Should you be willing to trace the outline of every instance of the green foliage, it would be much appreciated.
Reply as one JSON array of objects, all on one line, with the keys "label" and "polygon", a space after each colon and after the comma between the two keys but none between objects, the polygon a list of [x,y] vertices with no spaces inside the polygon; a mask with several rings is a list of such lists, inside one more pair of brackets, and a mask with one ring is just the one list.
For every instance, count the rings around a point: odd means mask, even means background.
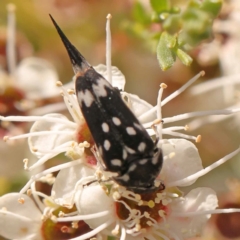
[{"label": "green foliage", "polygon": [[203,41],[211,39],[212,35],[212,25],[214,20],[217,16],[221,9],[222,4],[222,0],[189,0],[185,6],[177,6],[172,4],[170,0],[149,0],[152,11],[151,12],[139,2],[136,2],[133,9],[133,16],[134,22],[126,24],[128,31],[134,33],[134,35],[142,38],[147,42],[149,46],[154,46],[155,51],[157,48],[157,56],[161,69],[165,70],[169,68],[173,65],[178,57],[182,63],[188,66],[192,63],[192,58],[188,55],[186,51],[197,46]]}]

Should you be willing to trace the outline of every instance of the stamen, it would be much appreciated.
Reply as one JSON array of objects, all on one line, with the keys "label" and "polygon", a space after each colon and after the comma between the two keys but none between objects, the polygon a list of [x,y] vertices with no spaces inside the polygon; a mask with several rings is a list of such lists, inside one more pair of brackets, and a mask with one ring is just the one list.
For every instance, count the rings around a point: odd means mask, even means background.
[{"label": "stamen", "polygon": [[105,211],[104,211],[97,213],[85,215],[81,215],[69,217],[57,218],[57,222],[68,222],[75,221],[86,220],[98,218],[106,216],[111,212],[107,210]]},{"label": "stamen", "polygon": [[165,118],[163,119],[164,123],[168,123],[182,120],[194,117],[197,117],[211,115],[228,115],[236,113],[240,111],[240,108],[234,108],[236,109],[232,109],[214,110],[206,111],[192,112],[178,115],[173,117]]},{"label": "stamen", "polygon": [[190,212],[186,212],[182,213],[184,212],[179,213],[177,212],[172,212],[171,216],[172,215],[178,217],[187,217],[203,215],[212,214],[220,214],[235,213],[240,212],[240,209],[238,208],[231,208],[227,209],[218,209],[212,210],[198,211]]},{"label": "stamen", "polygon": [[[163,88],[164,90],[167,86],[167,85],[163,83],[161,84],[160,85],[160,89],[158,94],[157,103],[158,108],[157,109],[157,119],[162,119],[162,115],[161,102],[163,92]],[[162,139],[162,124],[158,124],[157,126],[157,130],[158,136],[156,137],[160,137],[158,138]]]},{"label": "stamen", "polygon": [[52,152],[48,151],[49,152],[51,153],[46,154],[42,157],[35,163],[30,167],[29,166],[29,171],[31,171],[37,167],[43,164],[47,161],[51,159],[59,154],[67,151],[68,147],[72,147],[71,146],[72,141],[68,141],[70,142],[67,142],[63,144],[62,144],[55,148],[50,151]]},{"label": "stamen", "polygon": [[55,117],[43,116],[12,116],[6,117],[0,116],[0,120],[3,121],[21,122],[32,122],[45,120],[49,122],[61,123],[66,125],[66,127],[77,128],[77,124],[68,120],[60,118]]},{"label": "stamen", "polygon": [[114,236],[117,236],[119,233],[119,228],[120,226],[118,222],[115,227],[111,232]]},{"label": "stamen", "polygon": [[107,222],[97,227],[93,230],[87,233],[75,238],[71,238],[71,240],[84,240],[90,238],[100,232],[105,229],[109,226],[115,221],[111,219],[110,218]]},{"label": "stamen", "polygon": [[55,112],[60,112],[66,110],[66,106],[65,103],[61,102],[58,103],[48,104],[44,106],[35,108],[30,110],[29,111],[29,115],[37,115],[41,116],[47,114]]},{"label": "stamen", "polygon": [[[166,123],[168,123],[182,120],[190,118],[203,116],[214,115],[229,115],[234,114],[240,111],[240,108],[236,108],[232,109],[228,109],[218,110],[205,111],[193,112],[182,114],[172,117],[167,118],[163,118],[163,122]],[[149,128],[152,126],[153,122],[150,122],[143,124],[144,128]],[[191,128],[192,130],[192,125]]]},{"label": "stamen", "polygon": [[156,235],[158,235],[160,237],[164,240],[170,240],[170,238],[169,238],[160,232],[158,231],[156,231],[152,232]]},{"label": "stamen", "polygon": [[41,172],[32,176],[31,178],[25,185],[21,190],[20,193],[25,193],[31,185],[32,183],[36,181],[40,178],[50,173],[58,171],[62,169],[63,169],[77,165],[83,162],[81,161],[83,160],[76,160],[74,161],[73,161],[66,163],[58,165],[43,171],[44,172]]},{"label": "stamen", "polygon": [[[203,71],[202,71],[199,73],[191,79],[179,89],[167,97],[161,102],[161,106],[163,106],[171,100],[176,97],[184,91],[199,78],[199,77],[204,76],[205,72]],[[150,115],[157,111],[158,107],[158,105],[152,108],[148,111],[144,113],[140,116],[139,115],[139,120],[144,122]]]},{"label": "stamen", "polygon": [[240,146],[238,149],[227,155],[221,159],[209,166],[204,169],[199,171],[196,173],[189,176],[185,178],[174,182],[166,183],[166,186],[169,187],[185,185],[187,183],[197,179],[202,176],[206,174],[219,166],[226,162],[230,159],[236,155],[240,152]]},{"label": "stamen", "polygon": [[6,48],[7,56],[7,63],[10,75],[13,76],[15,75],[16,65],[16,53],[15,49],[16,41],[15,31],[16,33],[15,26],[16,22],[15,17],[15,10],[16,8],[14,4],[11,3],[7,5],[8,16],[7,33],[7,44]]},{"label": "stamen", "polygon": [[24,134],[19,135],[10,137],[5,135],[4,140],[6,136],[6,140],[13,140],[25,138],[37,136],[44,136],[56,134],[61,135],[74,135],[75,132],[73,131],[40,131],[38,132],[31,132]]},{"label": "stamen", "polygon": [[123,227],[121,227],[121,235],[120,240],[125,240],[126,238],[126,229]]},{"label": "stamen", "polygon": [[111,36],[110,23],[110,19],[112,18],[111,14],[108,14],[107,16],[106,33],[106,59],[107,73],[108,79],[107,79],[110,83],[111,85],[112,83],[112,77],[111,56]]},{"label": "stamen", "polygon": [[35,182],[33,182],[30,187],[32,188],[30,189],[28,189],[27,192],[28,196],[30,193],[31,195],[34,199],[36,204],[41,211],[42,212],[43,212],[46,206],[45,206],[40,198],[37,194],[31,194],[36,192],[36,189]]},{"label": "stamen", "polygon": [[175,136],[181,138],[190,139],[196,141],[197,141],[197,137],[188,135],[186,134],[175,132],[169,131],[165,129],[163,129],[162,133],[168,135]]},{"label": "stamen", "polygon": [[74,92],[71,88],[71,94],[68,93],[69,89],[68,91],[62,86],[61,88],[63,92],[63,95],[62,95],[66,106],[73,119],[75,122],[76,123],[80,123],[81,118],[82,120],[82,115],[80,109],[75,95],[73,95]]}]

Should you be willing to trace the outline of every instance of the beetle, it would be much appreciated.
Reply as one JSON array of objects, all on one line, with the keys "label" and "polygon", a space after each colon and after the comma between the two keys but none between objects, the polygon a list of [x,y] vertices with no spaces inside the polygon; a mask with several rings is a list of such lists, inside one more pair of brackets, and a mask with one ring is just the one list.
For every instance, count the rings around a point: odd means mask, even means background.
[{"label": "beetle", "polygon": [[83,56],[71,43],[64,34],[50,14],[52,21],[65,47],[70,58],[75,75],[76,80],[75,85],[76,96],[82,113],[93,137],[99,154],[103,162],[105,171],[115,172],[117,176],[111,178],[120,185],[131,191],[138,193],[143,193],[160,190],[159,188],[163,189],[164,185],[158,180],[156,180],[162,167],[163,161],[163,156],[161,148],[157,146],[158,138],[154,143],[152,139],[133,113],[125,103],[121,96],[119,90],[115,88],[87,62]]}]

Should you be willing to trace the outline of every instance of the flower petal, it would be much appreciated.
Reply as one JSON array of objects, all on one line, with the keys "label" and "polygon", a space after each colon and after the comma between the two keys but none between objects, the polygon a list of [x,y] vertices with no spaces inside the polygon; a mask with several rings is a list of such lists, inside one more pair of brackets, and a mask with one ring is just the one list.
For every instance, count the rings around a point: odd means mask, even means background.
[{"label": "flower petal", "polygon": [[[203,169],[202,162],[197,149],[195,145],[191,142],[187,140],[183,139],[169,139],[167,143],[163,143],[162,147],[164,155],[165,160],[164,161],[162,170],[160,174],[160,177],[165,183],[179,180],[187,177]],[[188,183],[180,186],[188,186],[194,183],[197,180],[194,180]]]},{"label": "flower petal", "polygon": [[[127,93],[127,96],[129,100],[129,104],[130,108],[137,117],[141,116],[141,115],[150,110],[153,106],[144,100],[140,98],[136,95]],[[156,113],[155,111],[154,113],[148,114],[150,115],[143,119],[145,120],[140,122],[142,123],[151,122],[157,118]]]},{"label": "flower petal", "polygon": [[[6,238],[11,239],[29,239],[30,235],[32,237],[36,234],[40,237],[37,239],[41,239],[40,235],[41,219],[41,213],[34,203],[31,198],[26,195],[17,193],[12,193],[4,195],[0,199],[0,209],[2,209],[0,212],[0,234]],[[23,198],[25,203],[19,203],[18,199]]]},{"label": "flower petal", "polygon": [[21,61],[17,68],[16,73],[17,85],[25,91],[28,98],[36,99],[43,98],[51,97],[51,96],[59,94],[59,89],[56,85],[56,81],[58,81],[58,76],[53,66],[47,61],[43,59],[34,57],[29,57]]},{"label": "flower petal", "polygon": [[[69,141],[73,140],[74,135],[73,131],[75,130],[71,128],[71,127],[64,123],[57,122],[58,119],[68,120],[64,115],[60,114],[50,114],[43,116],[46,117],[51,117],[56,118],[56,122],[48,121],[45,119],[38,121],[35,122],[32,126],[30,132],[35,133],[33,132],[38,132],[49,131],[49,134],[46,135],[34,136],[28,138],[29,147],[33,154],[37,153],[38,157],[45,155],[31,150],[33,149],[44,150],[44,152],[46,152],[53,149],[58,146]],[[69,131],[69,134],[60,134],[61,130],[65,132]],[[57,131],[59,131],[59,133],[53,133]]]},{"label": "flower petal", "polygon": [[113,219],[116,218],[115,213],[115,209],[114,202],[112,198],[113,197],[109,197],[100,185],[92,185],[85,187],[81,193],[79,191],[76,197],[76,206],[80,214],[85,215],[97,213],[102,212],[107,210],[109,212],[106,216],[102,217],[94,218],[89,220],[85,220],[86,223],[93,229],[108,221],[109,219]]},{"label": "flower petal", "polygon": [[[125,77],[122,73],[117,67],[113,66],[112,65],[111,71],[112,69],[112,85],[113,87],[117,87],[118,89],[123,91],[126,83]],[[96,66],[94,66],[94,69],[106,79],[108,78],[107,69],[106,65],[100,64]]]},{"label": "flower petal", "polygon": [[72,205],[73,198],[75,189],[74,189],[77,182],[81,179],[88,176],[93,176],[95,171],[95,170],[83,164],[80,164],[75,166],[61,170],[58,174],[52,189],[52,193],[51,195],[54,199],[54,200],[57,204],[62,206],[67,205]]},{"label": "flower petal", "polygon": [[[218,202],[216,194],[213,189],[207,188],[197,188],[190,191],[185,197],[179,198],[171,204],[171,213],[168,219],[169,226],[172,228],[173,232],[185,239],[196,236],[200,235],[204,225],[209,218],[210,218],[210,214],[198,214],[202,212],[202,211],[213,210],[218,206]],[[189,216],[185,215],[189,212],[193,212],[197,215]],[[173,216],[177,214],[177,212],[178,216]],[[182,217],[181,215],[182,212]]]}]

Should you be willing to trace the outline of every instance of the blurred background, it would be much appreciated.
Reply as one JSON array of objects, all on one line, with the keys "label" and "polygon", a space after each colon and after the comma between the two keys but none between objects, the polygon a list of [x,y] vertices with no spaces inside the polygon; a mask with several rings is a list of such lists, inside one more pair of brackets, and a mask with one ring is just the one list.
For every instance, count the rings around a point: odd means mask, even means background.
[{"label": "blurred background", "polygon": [[[240,80],[240,70],[239,66],[240,54],[240,35],[239,31],[240,23],[240,7],[238,1],[224,1],[221,11],[214,22],[211,37],[192,49],[188,52],[193,59],[193,63],[190,67],[183,65],[178,59],[173,67],[166,71],[162,71],[158,62],[156,52],[147,35],[140,38],[129,26],[134,23],[134,12],[136,1],[131,0],[117,1],[101,0],[48,0],[16,1],[0,0],[0,63],[1,67],[0,84],[0,115],[28,115],[30,106],[26,112],[21,108],[14,108],[14,102],[24,100],[28,92],[24,92],[24,87],[17,88],[18,80],[14,78],[6,58],[8,15],[7,7],[10,3],[15,5],[16,23],[16,47],[17,67],[21,61],[30,57],[38,57],[45,61],[46,70],[50,77],[65,83],[71,81],[73,74],[69,59],[60,39],[48,15],[52,15],[69,39],[92,65],[105,64],[106,38],[105,28],[107,14],[111,12],[112,52],[112,64],[120,69],[126,78],[126,91],[137,95],[155,106],[160,83],[165,83],[169,86],[164,92],[164,98],[178,89],[192,77],[202,70],[206,73],[194,86],[163,107],[163,116],[167,117],[191,111],[222,109],[231,106],[237,106],[239,99],[239,93],[238,88]],[[191,118],[178,124],[190,124],[190,134],[197,135],[202,134],[202,142],[197,144],[204,168],[237,148],[240,142],[239,113],[232,117],[211,119],[201,118],[199,122],[193,122]],[[240,207],[240,185],[238,181],[240,177],[240,155],[198,180],[191,188],[199,186],[211,187],[218,193],[220,200],[220,207],[233,206]],[[27,177],[22,170],[22,160],[27,153],[27,145],[25,141],[19,141],[7,147],[4,142],[0,142],[0,194],[19,190],[26,181]],[[240,214],[231,214],[222,216],[213,217],[206,230],[205,239],[221,239],[240,238]],[[35,93],[30,98],[31,106],[40,107],[52,103],[58,103],[62,99],[55,93],[51,96],[39,96]],[[11,127],[12,134],[27,131],[29,125],[17,124]],[[1,136],[6,135],[10,129],[2,124],[1,129]],[[151,12],[151,8],[147,0],[143,0],[142,5]],[[183,7],[187,1],[172,1],[172,3]],[[41,79],[46,75],[41,75],[37,80],[32,78],[36,85],[41,85]],[[224,90],[226,85],[233,86],[227,96]],[[219,83],[219,87],[210,88],[212,82]],[[155,31],[157,25],[151,24],[148,29]],[[234,81],[229,85],[231,81],[230,76],[234,76]],[[49,84],[44,85],[46,90]],[[227,222],[232,224],[226,227]],[[217,80],[211,80],[223,76]],[[43,95],[45,90],[41,89]]]}]

